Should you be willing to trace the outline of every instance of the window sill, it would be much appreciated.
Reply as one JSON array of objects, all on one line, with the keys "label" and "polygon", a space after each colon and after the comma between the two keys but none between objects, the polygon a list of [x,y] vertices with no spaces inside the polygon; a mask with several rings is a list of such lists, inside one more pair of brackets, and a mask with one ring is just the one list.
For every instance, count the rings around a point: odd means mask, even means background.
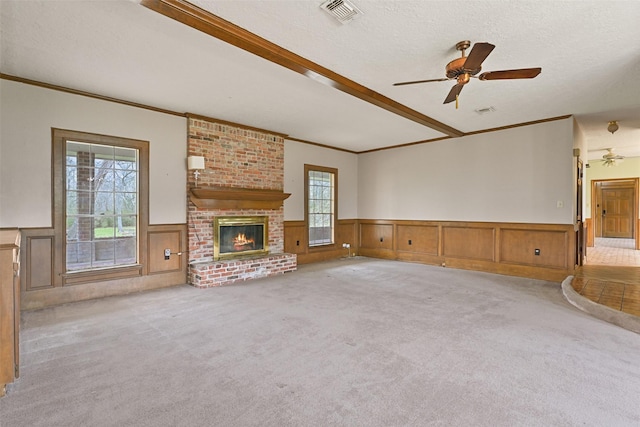
[{"label": "window sill", "polygon": [[336,243],[332,243],[332,244],[321,245],[315,246],[309,246],[308,249],[309,253],[316,252],[320,252],[334,250],[338,247]]},{"label": "window sill", "polygon": [[136,277],[142,276],[142,265],[137,264],[127,266],[106,268],[102,269],[78,271],[76,272],[68,272],[61,275],[63,279],[63,286],[73,285],[101,281],[113,280],[118,279]]}]

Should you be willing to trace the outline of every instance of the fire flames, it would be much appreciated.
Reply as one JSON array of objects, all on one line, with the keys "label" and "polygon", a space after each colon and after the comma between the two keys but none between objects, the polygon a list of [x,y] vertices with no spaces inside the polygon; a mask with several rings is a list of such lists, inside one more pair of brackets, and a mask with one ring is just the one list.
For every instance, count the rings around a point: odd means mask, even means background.
[{"label": "fire flames", "polygon": [[234,236],[233,242],[234,250],[238,251],[250,249],[254,248],[255,242],[254,238],[249,238],[243,233],[239,233],[235,238]]}]

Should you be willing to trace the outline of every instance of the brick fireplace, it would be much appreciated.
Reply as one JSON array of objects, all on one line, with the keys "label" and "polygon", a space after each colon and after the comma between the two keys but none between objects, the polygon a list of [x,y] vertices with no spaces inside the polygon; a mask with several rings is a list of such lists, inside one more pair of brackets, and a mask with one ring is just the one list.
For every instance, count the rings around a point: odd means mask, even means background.
[{"label": "brick fireplace", "polygon": [[[244,128],[202,117],[190,115],[188,119],[188,156],[205,156],[205,170],[198,178],[198,187],[194,189],[195,181],[192,172],[188,176],[189,281],[192,285],[198,287],[208,287],[224,285],[261,277],[265,277],[296,270],[296,255],[284,253],[284,213],[282,204],[287,195],[283,193],[284,181],[284,136],[259,130]],[[214,223],[218,218],[245,218],[267,217],[268,233],[265,244],[269,252],[225,259],[214,256]]]}]

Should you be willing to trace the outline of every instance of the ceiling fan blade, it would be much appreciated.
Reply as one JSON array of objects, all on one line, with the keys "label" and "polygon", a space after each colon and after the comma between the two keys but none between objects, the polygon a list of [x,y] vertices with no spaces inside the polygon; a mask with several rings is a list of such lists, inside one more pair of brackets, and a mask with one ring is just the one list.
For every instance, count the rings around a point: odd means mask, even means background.
[{"label": "ceiling fan blade", "polygon": [[512,79],[522,79],[533,78],[541,73],[541,68],[539,67],[537,68],[520,69],[512,70],[492,71],[483,73],[477,77],[481,80],[489,80]]},{"label": "ceiling fan blade", "polygon": [[482,42],[478,42],[480,43],[475,43],[464,64],[464,69],[471,71],[480,69],[482,63],[492,51],[496,47],[490,43]]},{"label": "ceiling fan blade", "polygon": [[398,86],[415,84],[433,82],[447,81],[451,79],[447,78],[441,78],[439,79],[435,79],[423,80],[413,81],[394,83],[393,86]]},{"label": "ceiling fan blade", "polygon": [[448,95],[443,103],[444,104],[446,104],[455,101],[457,96],[459,95],[464,85],[460,84],[455,84],[457,85],[453,86]]}]

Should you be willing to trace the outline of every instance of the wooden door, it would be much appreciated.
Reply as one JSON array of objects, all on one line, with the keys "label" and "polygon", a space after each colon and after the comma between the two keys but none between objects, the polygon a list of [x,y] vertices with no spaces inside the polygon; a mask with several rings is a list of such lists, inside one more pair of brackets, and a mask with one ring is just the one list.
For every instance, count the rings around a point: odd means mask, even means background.
[{"label": "wooden door", "polygon": [[634,212],[633,206],[634,198],[634,188],[614,189],[602,188],[602,237],[617,238],[634,238],[633,220]]}]

